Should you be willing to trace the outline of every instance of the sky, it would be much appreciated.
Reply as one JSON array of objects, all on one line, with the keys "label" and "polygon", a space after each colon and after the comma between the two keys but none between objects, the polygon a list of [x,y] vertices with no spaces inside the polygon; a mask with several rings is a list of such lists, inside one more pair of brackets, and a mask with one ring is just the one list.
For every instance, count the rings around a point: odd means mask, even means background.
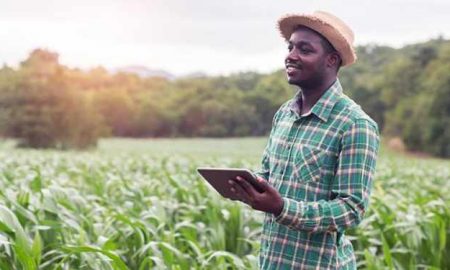
[{"label": "sky", "polygon": [[165,70],[178,76],[199,72],[211,75],[227,74],[245,71],[269,72],[282,68],[287,46],[275,28],[277,19],[287,13],[310,13],[316,10],[328,11],[343,19],[355,31],[355,45],[377,44],[398,47],[439,37],[450,38],[450,0],[333,0],[325,1],[225,0],[38,0],[0,0],[0,63],[15,67],[28,56],[33,49],[42,48],[57,52],[61,63],[70,67],[86,69],[102,66],[111,69],[136,65]]}]

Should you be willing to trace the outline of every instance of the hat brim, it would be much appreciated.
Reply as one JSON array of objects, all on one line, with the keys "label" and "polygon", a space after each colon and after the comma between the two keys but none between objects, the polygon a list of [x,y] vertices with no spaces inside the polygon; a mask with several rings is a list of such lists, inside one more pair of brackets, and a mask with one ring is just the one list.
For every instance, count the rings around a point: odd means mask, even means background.
[{"label": "hat brim", "polygon": [[308,15],[286,15],[278,20],[278,27],[281,34],[283,38],[287,41],[289,41],[291,35],[298,26],[301,25],[309,28],[319,33],[323,36],[330,42],[340,55],[342,60],[342,66],[347,66],[354,63],[357,58],[354,50],[350,42],[334,27],[325,21],[321,19],[314,16]]}]

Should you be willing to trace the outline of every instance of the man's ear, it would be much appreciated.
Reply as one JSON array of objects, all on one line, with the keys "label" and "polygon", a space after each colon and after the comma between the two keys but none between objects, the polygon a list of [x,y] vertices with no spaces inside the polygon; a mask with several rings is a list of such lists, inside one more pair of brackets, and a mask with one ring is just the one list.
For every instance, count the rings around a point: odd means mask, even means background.
[{"label": "man's ear", "polygon": [[341,62],[340,57],[338,53],[333,52],[333,53],[328,54],[327,61],[327,66],[330,67],[336,67],[338,68]]}]

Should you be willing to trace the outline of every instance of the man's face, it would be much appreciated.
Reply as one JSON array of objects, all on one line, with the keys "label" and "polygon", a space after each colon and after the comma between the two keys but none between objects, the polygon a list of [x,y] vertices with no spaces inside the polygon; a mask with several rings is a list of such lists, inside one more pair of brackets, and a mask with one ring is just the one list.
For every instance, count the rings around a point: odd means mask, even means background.
[{"label": "man's face", "polygon": [[291,84],[296,85],[302,88],[313,88],[321,83],[327,71],[325,62],[327,54],[324,49],[321,42],[322,37],[313,31],[303,26],[291,34],[288,47],[289,52],[285,59],[285,63],[288,82]]}]

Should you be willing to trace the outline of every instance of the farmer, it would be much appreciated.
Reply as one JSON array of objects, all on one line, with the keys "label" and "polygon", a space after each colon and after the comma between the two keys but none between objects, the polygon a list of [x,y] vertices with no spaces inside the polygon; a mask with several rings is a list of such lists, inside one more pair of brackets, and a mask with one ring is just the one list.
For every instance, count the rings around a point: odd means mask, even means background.
[{"label": "farmer", "polygon": [[344,94],[337,76],[340,67],[348,66],[355,62],[356,56],[353,47],[353,32],[342,20],[328,13],[318,11],[310,15],[289,15],[281,18],[278,22],[279,31],[288,44],[288,51],[285,61],[285,65],[288,83],[299,87],[297,94],[290,100],[283,104],[274,116],[271,133],[262,158],[262,170],[258,174],[258,180],[265,192],[259,192],[250,184],[241,178],[230,180],[234,191],[242,202],[246,203],[254,209],[265,212],[259,260],[261,269],[356,269],[355,254],[351,243],[345,235],[347,229],[357,226],[361,221],[368,207],[379,144],[377,124],[352,100]]}]

